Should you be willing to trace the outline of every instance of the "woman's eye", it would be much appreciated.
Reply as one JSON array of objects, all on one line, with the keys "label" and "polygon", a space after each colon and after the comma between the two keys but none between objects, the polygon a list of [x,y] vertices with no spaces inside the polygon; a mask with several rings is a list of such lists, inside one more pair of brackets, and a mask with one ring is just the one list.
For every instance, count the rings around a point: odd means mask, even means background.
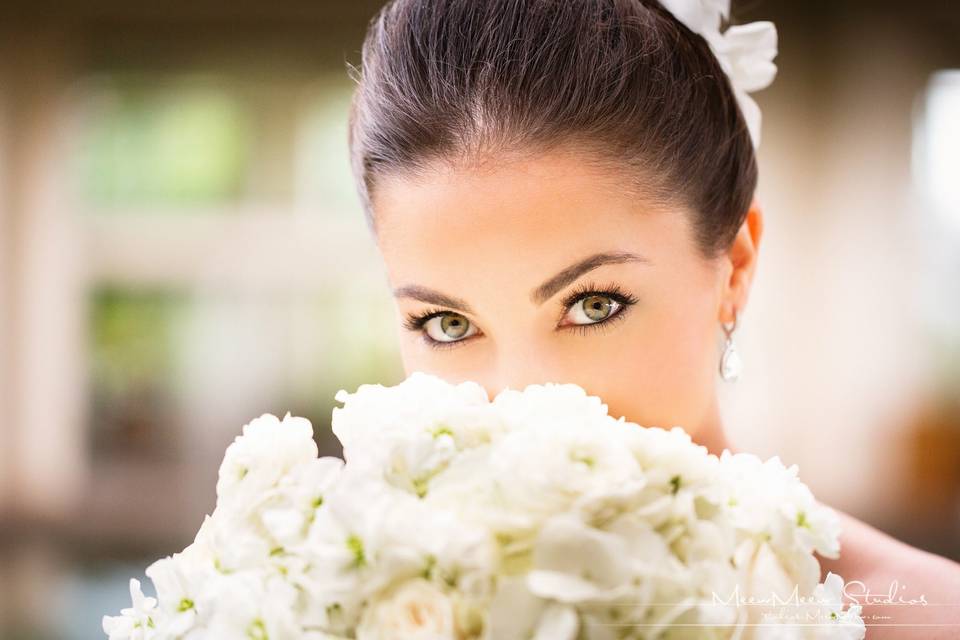
[{"label": "woman's eye", "polygon": [[614,315],[623,307],[622,303],[609,296],[596,294],[583,296],[573,304],[566,316],[572,324],[583,325],[601,322]]},{"label": "woman's eye", "polygon": [[426,321],[423,325],[423,329],[426,333],[428,337],[436,342],[455,342],[476,333],[475,327],[471,324],[469,320],[462,315],[450,313],[434,316]]}]

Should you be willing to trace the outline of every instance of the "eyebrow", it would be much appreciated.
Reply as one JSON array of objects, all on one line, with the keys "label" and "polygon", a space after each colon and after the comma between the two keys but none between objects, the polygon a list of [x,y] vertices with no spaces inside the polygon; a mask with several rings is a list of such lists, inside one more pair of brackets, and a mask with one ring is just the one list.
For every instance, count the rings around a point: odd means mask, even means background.
[{"label": "eyebrow", "polygon": [[[603,265],[631,262],[652,263],[647,257],[631,252],[602,252],[591,255],[572,264],[533,289],[529,295],[531,302],[539,306],[558,292],[586,273]],[[406,297],[430,304],[458,309],[468,313],[474,313],[473,309],[465,300],[444,294],[428,287],[417,285],[407,285],[395,289],[393,293],[396,298]]]}]

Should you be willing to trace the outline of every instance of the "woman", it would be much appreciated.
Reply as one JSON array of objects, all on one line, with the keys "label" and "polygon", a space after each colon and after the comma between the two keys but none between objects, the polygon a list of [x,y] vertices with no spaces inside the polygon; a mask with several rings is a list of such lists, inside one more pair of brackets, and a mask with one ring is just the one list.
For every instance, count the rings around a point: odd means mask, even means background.
[{"label": "woman", "polygon": [[[757,112],[728,74],[706,32],[696,32],[682,2],[646,0],[398,0],[385,7],[369,25],[351,116],[350,145],[361,198],[393,288],[402,325],[401,350],[405,371],[423,370],[453,381],[476,380],[491,394],[537,382],[575,382],[604,400],[611,414],[644,425],[681,425],[713,453],[734,448],[725,436],[717,401],[717,371],[735,378],[735,358],[728,341],[748,300],[763,230],[763,212],[755,199]],[[845,514],[841,559],[822,561],[823,573],[834,570],[847,580],[846,594],[862,604],[869,638],[960,638],[960,564],[907,545]],[[722,1],[699,5],[719,12]]]}]

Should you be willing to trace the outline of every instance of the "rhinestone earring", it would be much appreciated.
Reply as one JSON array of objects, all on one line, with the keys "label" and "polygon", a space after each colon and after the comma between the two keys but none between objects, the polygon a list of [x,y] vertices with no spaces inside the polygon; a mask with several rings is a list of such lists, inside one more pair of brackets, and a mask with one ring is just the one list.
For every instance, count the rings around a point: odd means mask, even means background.
[{"label": "rhinestone earring", "polygon": [[730,382],[736,381],[742,370],[742,361],[735,347],[732,336],[737,327],[737,313],[734,308],[734,318],[731,328],[727,327],[726,323],[720,323],[726,336],[725,344],[719,365],[719,371],[723,380]]}]

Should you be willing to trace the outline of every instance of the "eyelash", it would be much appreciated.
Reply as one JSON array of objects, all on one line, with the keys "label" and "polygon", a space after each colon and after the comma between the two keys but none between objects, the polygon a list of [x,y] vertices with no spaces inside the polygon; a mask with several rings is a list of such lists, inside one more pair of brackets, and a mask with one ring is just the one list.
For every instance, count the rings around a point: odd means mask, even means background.
[{"label": "eyelash", "polygon": [[[604,286],[600,286],[592,282],[587,282],[579,285],[561,301],[561,320],[574,303],[584,298],[596,295],[610,298],[619,304],[620,308],[612,315],[598,322],[583,324],[576,324],[562,327],[566,330],[572,330],[582,335],[594,330],[607,330],[612,323],[623,319],[628,308],[640,300],[622,289],[615,282]],[[451,314],[449,310],[438,308],[431,308],[421,314],[408,314],[403,324],[406,329],[420,332],[421,338],[429,347],[440,350],[456,347],[467,340],[457,340],[446,342],[441,342],[433,339],[423,330],[423,326],[433,317]]]},{"label": "eyelash", "polygon": [[413,314],[408,314],[403,326],[412,331],[419,331],[421,339],[426,345],[434,349],[441,350],[452,348],[458,345],[465,340],[460,340],[445,342],[441,342],[433,339],[423,330],[423,326],[433,317],[446,315],[451,313],[450,311],[436,308],[429,309],[423,314],[418,316]]},{"label": "eyelash", "polygon": [[609,297],[620,305],[619,309],[612,315],[598,322],[579,325],[574,324],[563,328],[575,331],[581,335],[585,335],[588,331],[609,329],[612,323],[623,319],[628,309],[639,301],[636,297],[621,289],[617,284],[613,283],[603,286],[588,281],[579,285],[561,301],[562,318],[574,303],[586,297],[595,296]]}]

